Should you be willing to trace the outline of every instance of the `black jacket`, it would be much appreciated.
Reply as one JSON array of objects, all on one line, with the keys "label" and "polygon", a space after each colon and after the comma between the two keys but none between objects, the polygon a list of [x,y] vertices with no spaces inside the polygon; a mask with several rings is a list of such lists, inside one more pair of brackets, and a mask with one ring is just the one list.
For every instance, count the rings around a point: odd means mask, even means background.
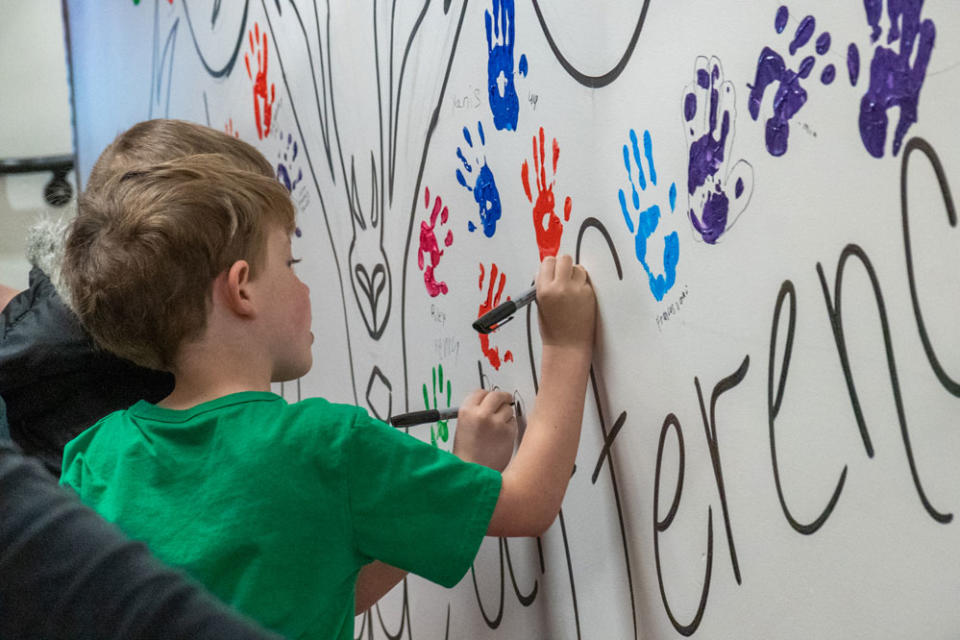
[{"label": "black jacket", "polygon": [[0,395],[6,400],[10,435],[26,454],[38,458],[49,472],[59,477],[64,444],[111,411],[127,408],[142,398],[155,403],[173,391],[173,378],[171,374],[142,368],[98,348],[81,326],[75,314],[64,304],[47,275],[36,265],[30,272],[29,288],[13,298],[0,314]]}]

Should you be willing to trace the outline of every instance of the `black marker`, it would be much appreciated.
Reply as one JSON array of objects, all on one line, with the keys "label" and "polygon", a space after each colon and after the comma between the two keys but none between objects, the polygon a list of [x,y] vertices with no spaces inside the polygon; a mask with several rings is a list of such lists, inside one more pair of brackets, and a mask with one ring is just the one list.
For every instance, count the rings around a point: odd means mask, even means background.
[{"label": "black marker", "polygon": [[[418,411],[395,415],[388,418],[388,422],[393,426],[399,428],[414,426],[421,424],[426,424],[446,420],[454,419],[458,417],[459,407],[451,407],[446,409],[433,409]],[[510,402],[510,406],[514,406],[515,402]]]},{"label": "black marker", "polygon": [[536,287],[534,286],[528,289],[515,298],[507,301],[497,306],[477,319],[472,325],[475,330],[483,334],[488,334],[496,329],[513,315],[517,310],[530,303],[536,299]]},{"label": "black marker", "polygon": [[387,421],[393,426],[399,428],[437,422],[443,420],[449,420],[457,417],[459,407],[453,407],[445,409],[434,409],[417,411],[391,416]]}]

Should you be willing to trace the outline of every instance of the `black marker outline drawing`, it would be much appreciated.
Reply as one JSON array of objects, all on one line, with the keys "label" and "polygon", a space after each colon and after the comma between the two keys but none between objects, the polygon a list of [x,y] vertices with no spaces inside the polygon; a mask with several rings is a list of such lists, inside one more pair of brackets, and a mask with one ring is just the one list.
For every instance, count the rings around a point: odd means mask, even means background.
[{"label": "black marker outline drawing", "polygon": [[623,72],[632,56],[645,22],[650,0],[643,0],[643,6],[629,43],[618,62],[609,71],[597,76],[591,76],[579,70],[563,55],[555,41],[549,28],[546,23],[539,5],[539,0],[532,0],[533,7],[544,35],[550,48],[558,62],[567,73],[576,81],[584,86],[596,89],[604,87],[615,81]]},{"label": "black marker outline drawing", "polygon": [[[154,21],[149,108],[148,115],[150,119],[159,117],[168,118],[172,79],[173,63],[179,24],[179,17],[174,21],[167,33],[164,43],[162,53],[159,52],[159,0],[155,1]],[[160,107],[162,103],[162,115],[160,115]],[[166,71],[166,78],[164,83],[164,71]]]},{"label": "black marker outline drawing", "polygon": [[[204,68],[211,77],[218,78],[230,75],[237,60],[246,27],[250,0],[244,0],[243,13],[240,21],[235,43],[229,58],[223,66],[217,69],[213,68],[207,59],[202,50],[190,16],[189,6],[190,2],[186,0],[182,0],[184,15],[199,59]],[[220,13],[221,0],[216,0],[211,17],[211,31],[215,26]]]}]

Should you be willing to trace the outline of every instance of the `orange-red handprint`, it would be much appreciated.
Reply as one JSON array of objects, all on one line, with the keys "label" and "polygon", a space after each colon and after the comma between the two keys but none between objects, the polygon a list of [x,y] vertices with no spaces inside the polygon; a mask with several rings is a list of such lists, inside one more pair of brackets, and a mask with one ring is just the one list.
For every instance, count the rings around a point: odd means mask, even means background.
[{"label": "orange-red handprint", "polygon": [[[269,135],[272,117],[272,111],[275,98],[275,85],[270,83],[268,96],[267,85],[268,51],[268,43],[266,31],[262,35],[262,46],[258,52],[257,48],[261,41],[261,36],[258,23],[254,23],[254,29],[248,32],[250,47],[250,52],[244,55],[248,75],[253,82],[253,95],[255,119],[258,134],[258,138],[262,139]],[[250,61],[250,54],[255,55],[257,63],[257,71],[255,77],[252,71]]]},{"label": "orange-red handprint", "polygon": [[[489,287],[485,301],[479,305],[478,318],[500,304],[502,294],[505,284],[505,274],[499,272],[499,283],[498,279],[498,266],[491,262]],[[501,363],[499,348],[489,346],[489,334],[479,334],[482,352],[495,370],[499,370]],[[481,262],[480,267],[479,287],[482,292],[484,286],[485,268]],[[506,350],[503,356],[503,362],[512,362],[514,358],[511,351]]]},{"label": "orange-red handprint", "polygon": [[[545,156],[545,140],[544,129],[539,127],[539,142],[537,136],[533,136],[533,157],[537,189],[537,196],[535,201],[530,187],[528,162],[524,160],[521,170],[522,181],[527,198],[533,205],[533,219],[541,261],[548,256],[556,256],[559,249],[563,228],[563,224],[555,212],[555,197],[553,191],[559,155],[559,147],[555,138],[552,142],[552,180],[547,184]],[[572,203],[569,195],[564,201],[564,221],[569,221]]]}]

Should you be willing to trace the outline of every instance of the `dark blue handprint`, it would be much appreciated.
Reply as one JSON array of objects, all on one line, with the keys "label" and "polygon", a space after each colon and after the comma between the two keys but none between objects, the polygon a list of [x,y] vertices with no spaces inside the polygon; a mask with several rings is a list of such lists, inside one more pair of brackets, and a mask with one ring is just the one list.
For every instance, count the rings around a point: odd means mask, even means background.
[{"label": "dark blue handprint", "polygon": [[[519,102],[514,80],[515,0],[492,0],[492,11],[485,11],[485,27],[488,52],[488,95],[495,128],[499,130],[516,130],[518,120]],[[527,75],[527,60],[522,55],[519,63],[521,75]]]},{"label": "dark blue handprint", "polygon": [[[632,146],[623,145],[623,159],[630,184],[632,209],[628,206],[626,194],[623,189],[619,190],[619,200],[622,213],[628,230],[635,235],[635,251],[637,258],[647,274],[650,289],[656,300],[660,301],[676,282],[676,271],[679,258],[679,238],[676,229],[663,235],[662,273],[654,273],[650,266],[648,258],[648,241],[660,225],[662,216],[659,204],[655,204],[641,210],[640,194],[637,189],[638,184],[641,191],[646,192],[648,184],[642,164],[637,135],[632,128],[629,133]],[[643,131],[644,153],[648,168],[649,184],[653,187],[657,186],[657,175],[653,158],[652,143],[649,131]],[[675,209],[677,193],[675,182],[671,182],[668,193],[669,205],[671,215]],[[636,166],[636,173],[632,166],[634,162]],[[631,146],[633,162],[631,163]]]},{"label": "dark blue handprint", "polygon": [[[277,165],[277,176],[279,181],[283,184],[287,191],[293,193],[299,183],[303,177],[302,169],[294,166],[298,156],[298,145],[296,140],[294,140],[292,134],[286,135],[286,142],[284,150],[280,153],[280,160]],[[296,170],[296,178],[290,178],[295,168]],[[284,137],[281,132],[281,139]]]},{"label": "dark blue handprint", "polygon": [[[807,100],[807,93],[799,81],[808,78],[817,62],[813,55],[806,56],[801,62],[797,70],[790,69],[782,56],[770,47],[765,47],[760,54],[754,84],[750,85],[749,110],[752,119],[756,121],[759,117],[761,104],[767,87],[774,83],[779,83],[773,101],[773,114],[766,122],[765,140],[768,151],[775,156],[781,156],[786,153],[789,134],[789,120],[800,110]],[[811,40],[816,30],[816,20],[809,14],[800,23],[788,48],[792,57]],[[789,16],[787,6],[780,6],[777,12],[774,25],[778,34],[784,32]],[[822,56],[829,51],[831,44],[831,35],[824,31],[815,41],[816,53]],[[831,85],[836,75],[834,64],[828,64],[820,74],[821,83]]]},{"label": "dark blue handprint", "polygon": [[[468,160],[461,147],[457,147],[457,156],[462,164],[462,170],[458,168],[456,172],[457,181],[472,194],[479,207],[479,216],[485,237],[492,237],[496,231],[496,225],[501,216],[501,205],[499,192],[492,172],[487,164],[482,150],[485,143],[485,139],[482,124],[478,121],[477,128],[479,136],[479,149],[475,150],[470,132],[467,127],[463,127],[463,135],[467,145],[468,153],[474,156],[473,164]],[[468,221],[468,230],[472,232],[477,228],[473,221]],[[467,182],[467,175],[474,179],[472,186]]]},{"label": "dark blue handprint", "polygon": [[[924,0],[887,0],[887,9],[890,25],[887,40],[888,45],[898,43],[899,51],[883,46],[876,46],[870,68],[869,86],[861,101],[859,120],[860,135],[866,149],[873,156],[879,158],[884,156],[889,119],[887,113],[892,107],[899,107],[899,120],[895,129],[892,147],[893,154],[897,155],[907,130],[917,121],[919,96],[935,41],[936,30],[932,19],[920,20]],[[881,34],[880,22],[883,10],[883,0],[863,0],[868,22],[871,28],[871,42],[877,42]],[[856,72],[859,68],[859,52],[854,44],[848,50],[848,64],[852,84],[856,84]]]}]

